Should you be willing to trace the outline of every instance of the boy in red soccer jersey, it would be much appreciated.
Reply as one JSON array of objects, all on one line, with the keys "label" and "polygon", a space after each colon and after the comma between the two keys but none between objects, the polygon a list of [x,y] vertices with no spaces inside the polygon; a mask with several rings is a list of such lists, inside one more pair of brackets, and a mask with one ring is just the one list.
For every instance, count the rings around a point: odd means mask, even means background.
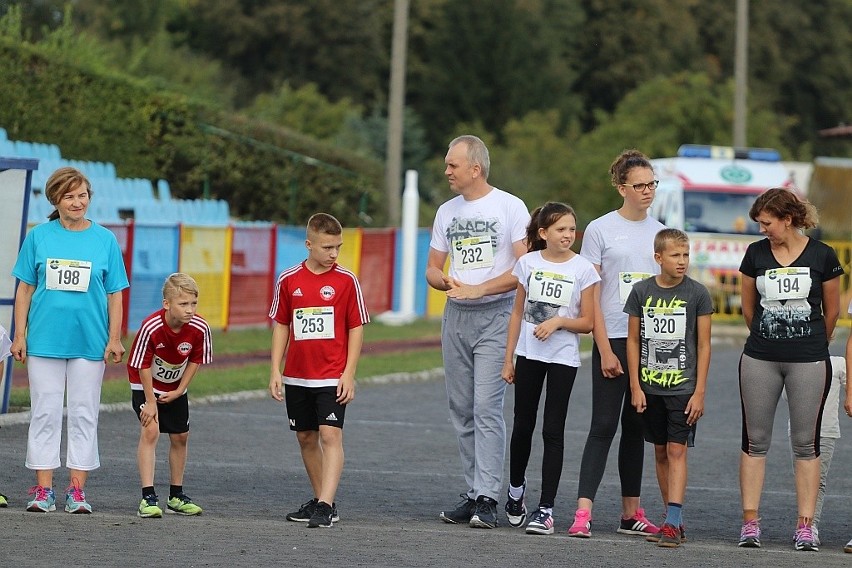
[{"label": "boy in red soccer jersey", "polygon": [[355,374],[363,339],[363,326],[370,320],[356,275],[336,264],[342,242],[342,228],[336,217],[319,212],[308,219],[306,244],[308,259],[283,271],[278,278],[269,315],[274,320],[271,354],[270,394],[277,402],[285,399],[290,429],[296,432],[301,454],[314,496],[297,511],[286,515],[287,521],[306,522],[308,527],[330,527],[339,519],[334,501],[344,462],[342,431],[346,406],[355,396]]},{"label": "boy in red soccer jersey", "polygon": [[142,496],[137,515],[144,518],[163,517],[154,488],[155,454],[159,433],[168,433],[170,440],[169,464],[170,468],[170,492],[166,510],[183,515],[199,515],[203,511],[183,491],[183,478],[187,457],[187,444],[189,432],[189,410],[187,389],[201,364],[212,362],[212,342],[210,330],[206,321],[196,313],[199,290],[195,280],[183,273],[173,273],[166,279],[163,288],[163,308],[144,319],[133,343],[127,365],[132,392],[132,404],[141,424],[137,458],[142,486]]}]

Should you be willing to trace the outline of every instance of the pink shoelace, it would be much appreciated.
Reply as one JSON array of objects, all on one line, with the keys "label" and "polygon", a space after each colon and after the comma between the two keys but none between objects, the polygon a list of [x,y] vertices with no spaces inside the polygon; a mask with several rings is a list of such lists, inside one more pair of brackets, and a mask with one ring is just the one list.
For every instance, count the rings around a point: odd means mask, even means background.
[{"label": "pink shoelace", "polygon": [[37,485],[30,488],[27,495],[34,495],[34,499],[38,501],[45,501],[48,497],[48,489],[41,485]]},{"label": "pink shoelace", "polygon": [[72,498],[75,502],[85,501],[85,494],[83,490],[77,485],[73,485],[68,488],[67,492]]}]

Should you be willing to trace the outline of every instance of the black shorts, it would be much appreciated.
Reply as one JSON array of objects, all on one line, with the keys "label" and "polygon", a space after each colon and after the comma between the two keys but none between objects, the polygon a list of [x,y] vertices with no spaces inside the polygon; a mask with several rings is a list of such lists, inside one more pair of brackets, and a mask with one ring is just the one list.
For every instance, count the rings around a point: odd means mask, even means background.
[{"label": "black shorts", "polygon": [[285,384],[285,398],[290,430],[295,431],[318,431],[320,425],[325,425],[343,428],[346,406],[337,403],[337,386],[319,387],[308,387]]},{"label": "black shorts", "polygon": [[692,394],[674,395],[655,395],[645,393],[646,408],[641,415],[643,422],[645,440],[656,445],[664,445],[669,442],[683,444],[693,448],[696,429],[696,423],[691,426],[687,424],[687,416],[684,412]]},{"label": "black shorts", "polygon": [[[164,404],[158,403],[158,419],[159,429],[160,433],[179,434],[189,432],[189,412],[188,397],[186,393],[181,396],[170,403]],[[145,395],[143,390],[132,390],[132,405],[138,419],[140,416],[141,409],[145,403]],[[155,392],[155,396],[159,397]]]}]

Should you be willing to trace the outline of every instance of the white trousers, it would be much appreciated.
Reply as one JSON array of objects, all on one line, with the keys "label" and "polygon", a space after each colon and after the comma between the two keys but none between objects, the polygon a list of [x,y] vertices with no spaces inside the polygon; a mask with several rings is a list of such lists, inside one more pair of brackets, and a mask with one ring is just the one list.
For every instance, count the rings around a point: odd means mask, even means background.
[{"label": "white trousers", "polygon": [[105,362],[82,359],[61,359],[29,356],[27,362],[31,402],[31,416],[28,438],[26,467],[33,470],[52,470],[60,467],[60,450],[62,434],[63,409],[67,383],[67,444],[66,467],[83,471],[94,470],[100,466],[97,434],[101,387],[105,368]]}]

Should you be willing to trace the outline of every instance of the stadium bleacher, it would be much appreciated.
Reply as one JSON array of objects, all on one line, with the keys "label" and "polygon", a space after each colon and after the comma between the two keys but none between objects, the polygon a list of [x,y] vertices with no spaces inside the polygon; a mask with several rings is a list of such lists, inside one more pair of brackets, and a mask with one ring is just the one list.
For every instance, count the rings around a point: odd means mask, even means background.
[{"label": "stadium bleacher", "polygon": [[28,219],[29,223],[43,223],[54,209],[44,196],[44,187],[50,175],[57,169],[64,166],[74,167],[84,173],[92,183],[92,198],[88,215],[99,224],[121,224],[130,219],[142,224],[185,224],[219,226],[226,225],[231,221],[228,203],[223,200],[200,199],[196,200],[173,199],[168,181],[161,179],[156,181],[156,190],[150,180],[139,178],[122,178],[117,176],[115,165],[110,162],[88,161],[63,158],[58,145],[36,142],[9,139],[6,130],[0,126],[0,156],[39,159],[39,168],[33,171]]}]

